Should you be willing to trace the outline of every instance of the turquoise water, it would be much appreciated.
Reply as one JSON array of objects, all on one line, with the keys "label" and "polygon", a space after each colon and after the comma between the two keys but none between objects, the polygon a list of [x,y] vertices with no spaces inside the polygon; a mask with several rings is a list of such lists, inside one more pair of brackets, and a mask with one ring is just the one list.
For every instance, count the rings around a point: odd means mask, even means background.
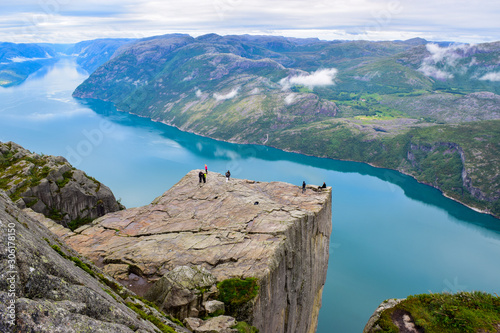
[{"label": "turquoise water", "polygon": [[418,293],[467,290],[481,290],[500,294],[500,221],[484,214],[480,214],[444,197],[436,190],[393,171],[374,168],[360,163],[337,161],[304,156],[259,146],[229,144],[183,132],[171,127],[117,111],[107,102],[73,100],[71,93],[88,75],[78,70],[69,58],[32,76],[23,85],[0,90],[0,141],[14,141],[35,152],[63,156],[76,166],[106,184],[128,208],[148,203],[168,189],[189,171],[208,165],[209,170],[222,173],[229,169],[234,177],[268,181],[283,181],[299,185],[304,181],[319,185],[324,181],[333,187],[333,230],[330,249],[330,259],[318,329],[320,333],[341,332],[361,332],[370,315],[385,298],[399,298]]}]

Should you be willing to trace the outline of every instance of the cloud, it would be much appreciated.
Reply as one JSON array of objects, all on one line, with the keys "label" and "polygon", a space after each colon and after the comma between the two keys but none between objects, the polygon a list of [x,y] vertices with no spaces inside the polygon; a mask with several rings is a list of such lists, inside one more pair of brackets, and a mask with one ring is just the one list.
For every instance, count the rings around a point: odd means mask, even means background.
[{"label": "cloud", "polygon": [[229,34],[256,34],[279,35],[294,37],[317,37],[328,40],[339,39],[349,40],[364,39],[374,40],[403,39],[421,37],[431,40],[449,40],[465,42],[483,42],[500,40],[499,30],[491,28],[498,25],[498,14],[500,10],[500,2],[496,0],[482,0],[480,5],[473,1],[465,2],[461,1],[459,5],[450,5],[450,1],[437,1],[425,0],[416,2],[396,0],[336,0],[334,6],[327,0],[308,0],[307,5],[302,1],[277,0],[273,1],[211,0],[206,1],[190,0],[181,1],[135,0],[19,0],[2,2],[0,14],[0,40],[19,42],[45,42],[68,43],[89,39],[108,37],[142,37],[177,32],[187,33],[197,36],[208,33]]},{"label": "cloud", "polygon": [[454,72],[466,71],[465,66],[459,67],[459,61],[467,56],[468,51],[477,46],[466,44],[460,45],[452,45],[445,47],[441,47],[437,44],[433,43],[427,43],[426,48],[429,54],[422,62],[421,66],[418,70],[427,76],[442,80],[450,79],[455,76],[449,72],[456,71]]},{"label": "cloud", "polygon": [[238,88],[235,88],[228,93],[226,94],[222,94],[214,93],[213,96],[217,101],[225,100],[234,98],[237,95],[240,88],[241,87],[236,87]]},{"label": "cloud", "polygon": [[201,90],[199,89],[197,89],[195,93],[198,98],[199,98],[203,97],[203,94]]},{"label": "cloud", "polygon": [[481,77],[479,80],[485,80],[489,81],[500,82],[500,72],[490,72],[492,73],[488,73]]},{"label": "cloud", "polygon": [[454,76],[453,74],[445,72],[446,71],[441,70],[434,66],[429,64],[423,64],[418,70],[428,77],[432,77],[439,80],[444,80],[453,78]]},{"label": "cloud", "polygon": [[289,105],[293,103],[296,99],[296,94],[292,93],[290,94],[285,97],[285,101],[286,105]]},{"label": "cloud", "polygon": [[312,89],[317,86],[322,86],[333,85],[335,84],[334,80],[338,72],[338,70],[334,68],[329,68],[327,69],[322,69],[318,70],[311,74],[302,75],[289,77],[280,80],[280,84],[282,85],[284,89],[288,89],[292,86],[298,85],[302,85]]}]

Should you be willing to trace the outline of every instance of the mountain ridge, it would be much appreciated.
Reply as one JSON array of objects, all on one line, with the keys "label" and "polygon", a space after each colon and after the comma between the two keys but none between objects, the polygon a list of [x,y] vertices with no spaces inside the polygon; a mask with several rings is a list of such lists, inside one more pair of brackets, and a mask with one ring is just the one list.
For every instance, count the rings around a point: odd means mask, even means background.
[{"label": "mountain ridge", "polygon": [[[446,195],[471,207],[500,216],[500,184],[495,155],[499,150],[495,123],[500,117],[500,82],[495,81],[494,72],[500,69],[500,43],[466,44],[432,43],[420,39],[401,42],[336,41],[332,42],[314,40],[298,43],[282,37],[256,36],[222,36],[211,34],[195,38],[185,35],[165,35],[126,45],[75,90],[74,97],[93,98],[113,102],[119,110],[147,117],[187,131],[221,140],[239,143],[263,144],[281,149],[323,157],[364,162],[380,167],[398,170],[439,189]],[[487,158],[477,159],[481,150]],[[443,150],[441,143],[453,148]],[[481,133],[480,138],[470,131]]]}]

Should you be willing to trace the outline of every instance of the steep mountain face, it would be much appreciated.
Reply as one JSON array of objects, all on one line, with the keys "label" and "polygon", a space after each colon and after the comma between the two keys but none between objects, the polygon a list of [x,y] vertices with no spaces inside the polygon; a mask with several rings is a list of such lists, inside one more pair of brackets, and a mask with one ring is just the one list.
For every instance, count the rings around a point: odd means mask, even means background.
[{"label": "steep mountain face", "polygon": [[76,228],[79,224],[86,223],[109,212],[113,212],[123,208],[116,200],[110,189],[93,178],[88,176],[83,172],[74,168],[62,157],[46,156],[35,154],[12,142],[0,143],[0,189],[4,190],[17,205],[22,208],[28,207],[53,219],[66,226]]},{"label": "steep mountain face", "polygon": [[93,72],[101,65],[107,61],[112,57],[116,50],[125,45],[133,42],[136,39],[127,39],[100,39],[80,42],[65,50],[65,54],[76,56],[77,58],[77,64],[79,65],[89,73]]},{"label": "steep mountain face", "polygon": [[[211,34],[195,38],[185,35],[169,35],[141,40],[118,49],[113,59],[95,71],[74,93],[75,97],[99,99],[114,102],[118,109],[143,116],[175,126],[183,130],[232,142],[260,144],[318,156],[367,162],[383,167],[393,168],[414,176],[420,181],[432,184],[457,200],[500,216],[499,179],[493,160],[478,160],[479,153],[474,149],[486,149],[485,154],[500,150],[496,141],[497,132],[490,123],[500,119],[500,43],[465,45],[427,43],[420,39],[390,42],[329,42],[312,39],[303,40],[269,36],[220,36]],[[439,171],[436,166],[450,161],[447,154],[433,154],[433,163],[415,163],[411,158],[412,136],[424,137],[425,145],[440,147],[439,131],[447,138],[446,143],[457,144],[463,152],[461,166]],[[479,143],[468,132],[473,127],[483,133]],[[438,123],[450,125],[437,128]]]}]

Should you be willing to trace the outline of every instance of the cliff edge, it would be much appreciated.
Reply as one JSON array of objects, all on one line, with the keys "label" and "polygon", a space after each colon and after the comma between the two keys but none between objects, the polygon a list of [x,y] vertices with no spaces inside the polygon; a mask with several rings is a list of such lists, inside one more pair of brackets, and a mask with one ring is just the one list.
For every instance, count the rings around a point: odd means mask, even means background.
[{"label": "cliff edge", "polygon": [[[315,332],[329,256],[329,239],[331,231],[331,188],[321,189],[316,186],[308,186],[304,194],[299,186],[278,182],[267,183],[233,178],[228,183],[223,175],[209,172],[206,183],[199,183],[198,171],[191,171],[169,190],[146,206],[110,213],[72,232],[54,224],[51,229],[73,248],[91,260],[120,282],[139,294],[143,295],[161,278],[185,266],[194,267],[210,274],[219,282],[232,278],[256,278],[259,285],[259,292],[249,305],[246,320],[263,332]],[[195,308],[189,306],[182,317],[192,317],[198,314]]]}]

